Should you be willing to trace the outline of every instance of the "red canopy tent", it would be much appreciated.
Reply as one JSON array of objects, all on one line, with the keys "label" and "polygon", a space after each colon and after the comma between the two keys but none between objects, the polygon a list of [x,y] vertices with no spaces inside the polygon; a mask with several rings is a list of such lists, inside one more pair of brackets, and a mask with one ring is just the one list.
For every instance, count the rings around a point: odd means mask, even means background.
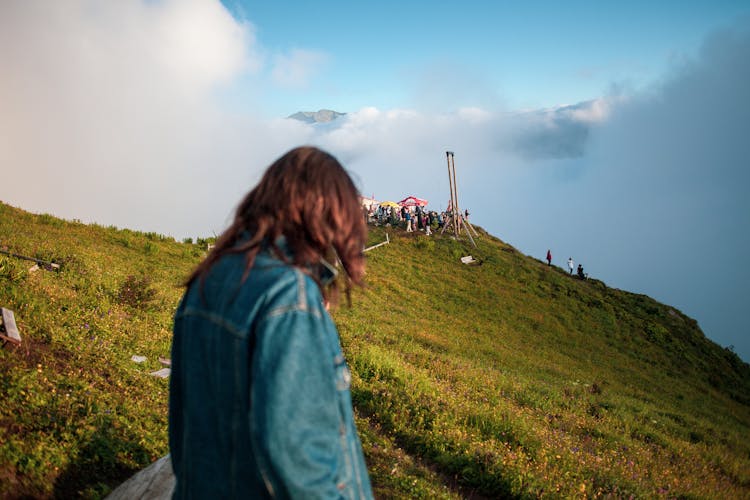
[{"label": "red canopy tent", "polygon": [[402,206],[418,206],[423,207],[427,205],[429,201],[422,199],[418,198],[414,196],[410,196],[402,200],[397,203]]}]

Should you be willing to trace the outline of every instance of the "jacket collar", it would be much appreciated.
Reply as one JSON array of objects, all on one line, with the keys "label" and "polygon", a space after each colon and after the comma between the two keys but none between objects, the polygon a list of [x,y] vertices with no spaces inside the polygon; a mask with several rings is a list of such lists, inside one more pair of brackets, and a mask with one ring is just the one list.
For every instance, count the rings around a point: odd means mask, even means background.
[{"label": "jacket collar", "polygon": [[[323,287],[327,286],[335,280],[339,273],[335,266],[321,257],[319,265],[307,265],[305,270],[312,276],[316,277]],[[274,245],[289,261],[293,261],[293,253],[289,247],[286,236],[281,235],[274,241]],[[271,255],[275,254],[266,240],[263,244],[263,250]],[[241,235],[240,239],[245,240],[250,238],[250,232],[244,231]]]}]

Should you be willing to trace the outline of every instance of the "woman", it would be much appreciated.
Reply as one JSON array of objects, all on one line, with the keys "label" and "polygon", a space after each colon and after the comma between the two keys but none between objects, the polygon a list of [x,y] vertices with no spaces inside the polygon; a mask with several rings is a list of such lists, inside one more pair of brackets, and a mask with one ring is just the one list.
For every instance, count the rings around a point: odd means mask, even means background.
[{"label": "woman", "polygon": [[371,487],[354,422],[349,387],[350,377],[335,326],[327,312],[328,302],[337,298],[336,269],[328,263],[339,259],[344,270],[347,296],[351,283],[361,284],[364,271],[363,251],[366,235],[357,189],[335,157],[313,147],[300,147],[286,153],[269,167],[258,185],[241,201],[232,224],[219,238],[215,247],[187,280],[187,290],[175,315],[170,388],[169,435],[172,462],[177,482],[174,498],[372,498]]}]

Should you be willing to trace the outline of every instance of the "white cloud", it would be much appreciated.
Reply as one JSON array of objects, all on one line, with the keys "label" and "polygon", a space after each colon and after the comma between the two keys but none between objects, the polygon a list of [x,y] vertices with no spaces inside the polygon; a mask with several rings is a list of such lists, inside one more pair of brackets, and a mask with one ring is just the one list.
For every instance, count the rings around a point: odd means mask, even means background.
[{"label": "white cloud", "polygon": [[474,107],[468,107],[464,108],[460,108],[457,113],[459,117],[467,121],[475,123],[487,123],[491,118],[493,114],[485,110],[480,108]]},{"label": "white cloud", "polygon": [[[524,158],[530,168],[494,175],[488,172],[486,183],[513,187],[474,212],[479,221],[492,210],[491,227],[508,240],[540,258],[547,249],[583,262],[586,270],[611,285],[648,294],[677,307],[698,320],[708,336],[724,345],[733,344],[746,360],[750,357],[744,317],[746,297],[750,294],[750,272],[739,264],[748,245],[747,222],[750,206],[746,192],[750,182],[750,169],[746,168],[750,150],[746,132],[750,111],[750,25],[745,25],[711,35],[700,54],[673,68],[657,85],[624,98],[608,100],[605,120],[589,122],[586,134],[568,134],[568,139],[583,139],[573,151],[581,154],[557,157],[534,155]],[[527,145],[543,152],[560,151],[558,139],[534,135]],[[476,200],[487,194],[482,187],[475,187]],[[568,115],[586,121],[586,113]]]},{"label": "white cloud", "polygon": [[271,74],[274,81],[278,84],[286,87],[299,88],[304,88],[308,86],[311,80],[315,75],[328,61],[329,57],[326,53],[319,51],[299,49],[295,49],[286,54],[279,54],[274,57],[273,66]]},{"label": "white cloud", "polygon": [[383,111],[369,108],[350,114],[338,128],[318,128],[314,141],[338,154],[360,177],[364,192],[386,200],[413,194],[430,200],[432,208],[445,208],[448,190],[444,151],[455,150],[460,199],[476,221],[510,243],[542,259],[548,247],[562,259],[572,255],[590,273],[608,284],[654,296],[697,318],[707,335],[724,345],[732,344],[745,359],[750,359],[744,316],[746,297],[750,296],[750,271],[743,265],[743,250],[749,246],[747,230],[750,144],[745,133],[750,115],[750,28],[742,26],[710,36],[700,55],[675,67],[661,82],[643,91],[556,108],[518,113],[499,113],[480,109],[428,114],[409,110]]},{"label": "white cloud", "polygon": [[612,99],[606,99],[600,98],[588,102],[586,106],[577,106],[571,107],[567,110],[572,118],[579,121],[593,123],[603,122],[609,115],[612,103]]},{"label": "white cloud", "polygon": [[248,22],[238,23],[226,9],[218,2],[201,0],[182,0],[150,5],[144,8],[159,10],[153,21],[158,27],[155,31],[156,40],[150,41],[149,46],[156,48],[164,66],[174,70],[180,77],[190,81],[210,84],[229,81],[245,70],[256,71],[260,69],[262,62],[259,54],[247,51],[256,45],[253,26]]},{"label": "white cloud", "polygon": [[[231,205],[218,193],[247,179],[247,159],[258,148],[271,147],[279,142],[266,136],[268,128],[228,115],[214,97],[214,90],[247,72],[259,69],[261,62],[250,24],[236,22],[218,1],[203,0],[151,2],[143,1],[100,2],[87,0],[52,2],[33,1],[3,2],[0,11],[0,163],[4,181],[0,187],[0,199],[36,211],[48,211],[61,216],[175,234],[203,234],[224,220]],[[256,132],[232,141],[234,131],[240,129]]]},{"label": "white cloud", "polygon": [[[382,199],[413,194],[430,200],[433,208],[444,208],[448,197],[445,150],[455,151],[460,198],[474,220],[521,249],[542,257],[547,248],[583,261],[587,271],[617,286],[644,291],[679,306],[716,331],[747,331],[740,320],[750,281],[740,250],[747,246],[746,221],[750,209],[745,192],[749,182],[747,129],[750,38],[745,31],[715,35],[697,59],[684,64],[651,92],[523,113],[499,112],[495,96],[465,91],[464,105],[438,113],[409,109],[363,108],[322,127],[284,119],[261,122],[251,113],[229,112],[216,94],[249,73],[261,74],[265,63],[251,24],[235,21],[217,0],[100,2],[92,0],[49,2],[31,0],[0,3],[0,199],[29,210],[181,236],[221,232],[234,206],[272,160],[293,146],[310,142],[332,151],[356,174],[361,190]],[[287,84],[305,84],[327,59],[323,53],[299,50],[278,58],[270,71]],[[449,96],[456,81],[425,93],[426,98]],[[750,347],[734,341],[747,360]]]}]

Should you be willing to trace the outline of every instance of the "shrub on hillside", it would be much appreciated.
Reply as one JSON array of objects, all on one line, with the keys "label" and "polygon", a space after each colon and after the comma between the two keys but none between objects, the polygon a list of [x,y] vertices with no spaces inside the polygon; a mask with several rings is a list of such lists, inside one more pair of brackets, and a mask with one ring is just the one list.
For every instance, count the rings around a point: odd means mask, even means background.
[{"label": "shrub on hillside", "polygon": [[159,249],[157,245],[151,241],[147,241],[144,246],[144,251],[146,255],[153,255],[157,254]]},{"label": "shrub on hillside", "polygon": [[197,245],[205,249],[209,249],[209,245],[214,245],[216,241],[216,237],[200,238],[200,237],[196,239],[196,245]]},{"label": "shrub on hillside", "polygon": [[43,224],[58,228],[63,227],[64,221],[60,219],[49,214],[42,214],[38,216],[39,222]]},{"label": "shrub on hillside", "polygon": [[23,279],[24,275],[24,270],[16,262],[6,258],[0,256],[0,277],[8,280],[14,283],[18,283]]},{"label": "shrub on hillside", "polygon": [[126,279],[119,291],[118,295],[118,299],[120,303],[136,308],[143,308],[153,301],[156,295],[156,291],[151,285],[151,281],[147,276],[138,277],[130,274]]},{"label": "shrub on hillside", "polygon": [[415,247],[419,249],[431,251],[434,250],[435,245],[434,240],[430,239],[425,236],[418,236],[414,243]]}]

